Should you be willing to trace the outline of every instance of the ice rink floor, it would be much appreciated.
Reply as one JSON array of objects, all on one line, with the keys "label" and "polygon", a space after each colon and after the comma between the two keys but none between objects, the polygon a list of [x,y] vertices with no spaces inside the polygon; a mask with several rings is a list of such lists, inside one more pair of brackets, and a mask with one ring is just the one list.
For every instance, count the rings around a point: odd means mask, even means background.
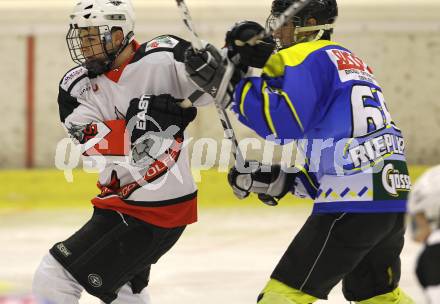
[{"label": "ice rink floor", "polygon": [[[175,247],[152,268],[150,287],[150,293],[154,304],[249,304],[254,303],[259,292],[267,280],[273,268],[290,242],[305,220],[309,212],[308,208],[300,207],[231,208],[227,209],[213,208],[201,209],[199,213],[199,222],[189,227]],[[0,215],[0,293],[29,293],[33,273],[41,258],[54,242],[65,239],[84,224],[91,214],[91,208],[59,211],[32,211],[4,214]],[[407,238],[406,244],[402,255],[402,272],[401,287],[419,303],[426,303],[413,273],[414,263],[420,247]],[[320,301],[317,303],[346,303],[338,285],[332,292],[327,302]],[[95,297],[85,294],[79,303],[100,303]]]}]

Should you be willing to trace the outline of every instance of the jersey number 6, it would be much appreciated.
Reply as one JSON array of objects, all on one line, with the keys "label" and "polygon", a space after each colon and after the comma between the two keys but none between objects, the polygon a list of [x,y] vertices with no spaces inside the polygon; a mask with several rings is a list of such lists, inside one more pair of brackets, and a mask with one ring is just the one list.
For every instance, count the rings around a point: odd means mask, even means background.
[{"label": "jersey number 6", "polygon": [[360,137],[375,131],[393,123],[391,116],[386,106],[384,97],[381,91],[371,87],[363,85],[358,85],[353,87],[351,96],[353,125],[352,137]]}]

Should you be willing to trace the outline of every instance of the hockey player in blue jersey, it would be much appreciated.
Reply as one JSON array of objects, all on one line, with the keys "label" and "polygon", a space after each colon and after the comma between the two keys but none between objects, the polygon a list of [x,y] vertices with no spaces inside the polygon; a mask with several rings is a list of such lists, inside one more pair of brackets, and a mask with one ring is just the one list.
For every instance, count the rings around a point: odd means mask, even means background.
[{"label": "hockey player in blue jersey", "polygon": [[[400,254],[404,244],[404,220],[410,181],[404,153],[405,143],[401,132],[391,118],[382,91],[370,67],[350,50],[330,40],[338,10],[336,0],[313,0],[301,12],[274,34],[279,49],[273,53],[274,45],[269,37],[251,45],[241,43],[263,30],[256,22],[241,22],[229,31],[226,38],[229,56],[244,72],[248,66],[263,68],[262,76],[241,79],[236,85],[232,110],[237,113],[239,121],[263,137],[283,144],[296,140],[305,158],[304,165],[286,170],[275,164],[270,170],[263,166],[254,166],[250,172],[232,168],[228,177],[235,194],[241,199],[252,193],[268,195],[279,199],[288,193],[305,193],[314,199],[313,212],[282,257],[258,299],[258,304],[295,304],[312,303],[320,299],[326,299],[332,288],[342,280],[345,299],[358,303],[414,303],[398,286],[400,275]],[[187,52],[186,67],[193,80],[208,93],[215,84],[222,69],[212,60],[217,56],[213,47],[209,46],[204,52]],[[271,22],[297,0],[274,0],[268,22]]]}]

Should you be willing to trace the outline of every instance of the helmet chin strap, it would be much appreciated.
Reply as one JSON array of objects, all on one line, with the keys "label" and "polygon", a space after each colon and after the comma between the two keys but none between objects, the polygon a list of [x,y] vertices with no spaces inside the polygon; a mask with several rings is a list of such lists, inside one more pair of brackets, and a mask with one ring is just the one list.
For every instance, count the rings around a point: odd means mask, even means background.
[{"label": "helmet chin strap", "polygon": [[110,32],[107,32],[104,36],[104,41],[105,39],[104,45],[104,49],[108,58],[110,59],[112,65],[114,61],[130,43],[133,39],[134,37],[134,33],[130,32],[126,35],[121,43],[120,47],[114,52],[109,52],[106,46],[108,42],[112,43],[112,37]]},{"label": "helmet chin strap", "polygon": [[[299,27],[295,28],[294,33],[294,44],[296,44],[306,42],[312,42],[321,39],[325,32],[326,31],[331,30],[335,27],[334,26],[333,24],[327,24],[323,25],[311,26]],[[300,39],[298,39],[298,34],[300,33],[307,32],[311,32],[313,31],[318,31],[315,36],[311,35],[309,35],[305,36]]]}]

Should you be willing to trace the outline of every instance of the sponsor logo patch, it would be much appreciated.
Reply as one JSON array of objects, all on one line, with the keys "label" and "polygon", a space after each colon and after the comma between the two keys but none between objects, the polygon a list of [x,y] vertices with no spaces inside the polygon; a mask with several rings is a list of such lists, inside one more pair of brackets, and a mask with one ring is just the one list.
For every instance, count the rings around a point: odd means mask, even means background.
[{"label": "sponsor logo patch", "polygon": [[326,51],[328,55],[338,70],[341,82],[345,82],[353,80],[363,81],[377,85],[378,84],[371,68],[359,58],[352,53],[344,50],[336,49],[332,49]]},{"label": "sponsor logo patch", "polygon": [[385,161],[384,166],[381,172],[375,173],[373,178],[374,186],[374,200],[388,200],[393,199],[406,200],[409,192],[411,188],[411,181],[409,176],[406,162],[402,161]]},{"label": "sponsor logo patch", "polygon": [[164,48],[174,48],[179,42],[179,41],[169,36],[163,35],[165,36],[160,36],[149,42],[146,47],[145,52],[155,49],[163,47]]},{"label": "sponsor logo patch", "polygon": [[62,83],[62,87],[67,91],[70,85],[79,77],[85,74],[86,74],[87,70],[82,67],[77,67],[79,68],[74,69],[65,75],[65,76]]}]

